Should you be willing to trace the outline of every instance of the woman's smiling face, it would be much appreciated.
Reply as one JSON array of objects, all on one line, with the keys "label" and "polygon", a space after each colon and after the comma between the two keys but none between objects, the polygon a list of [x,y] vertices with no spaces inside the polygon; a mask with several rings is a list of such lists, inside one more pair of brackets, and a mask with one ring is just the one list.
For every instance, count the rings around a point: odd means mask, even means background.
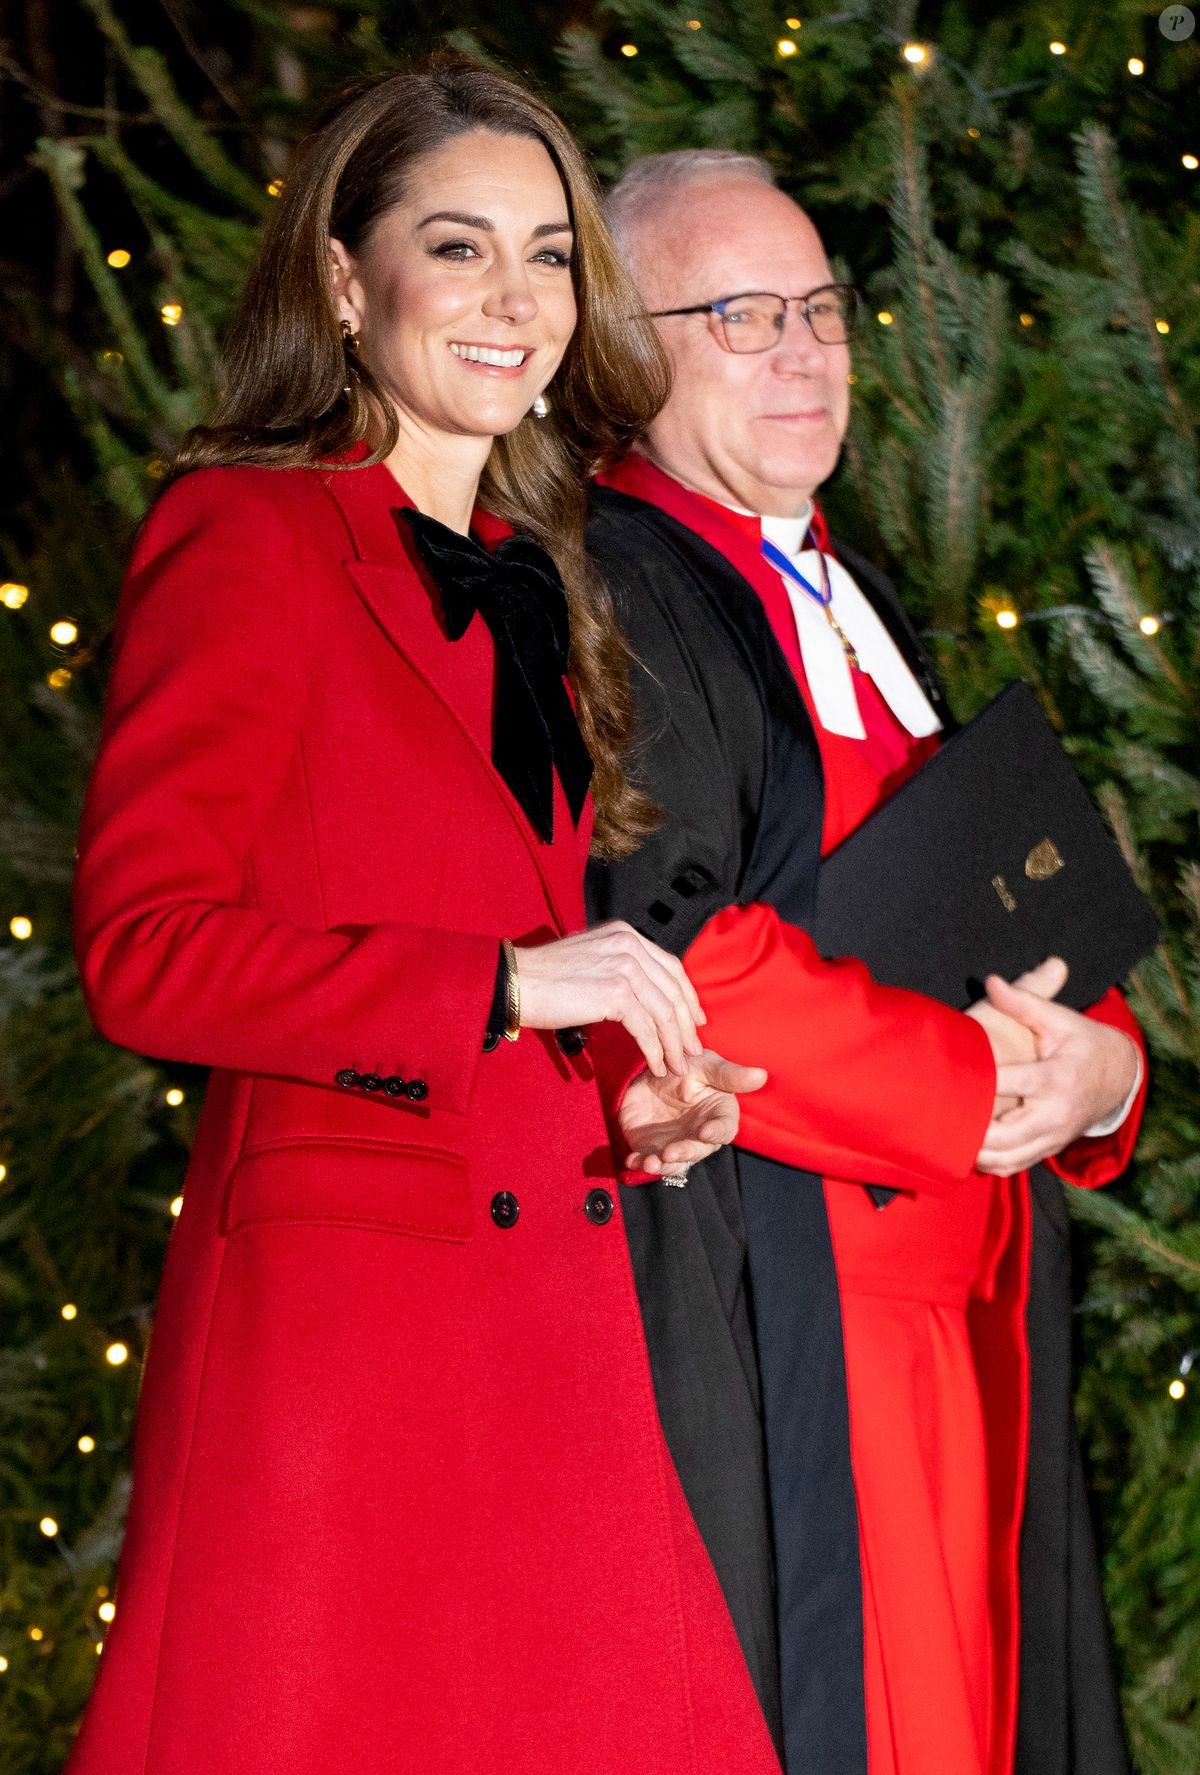
[{"label": "woman's smiling face", "polygon": [[576,323],[570,214],[563,183],[545,146],[536,139],[477,130],[456,137],[414,164],[403,200],[380,217],[356,258],[333,241],[337,311],[359,337],[359,354],[405,419],[427,432],[493,439],[517,426],[560,365]]}]

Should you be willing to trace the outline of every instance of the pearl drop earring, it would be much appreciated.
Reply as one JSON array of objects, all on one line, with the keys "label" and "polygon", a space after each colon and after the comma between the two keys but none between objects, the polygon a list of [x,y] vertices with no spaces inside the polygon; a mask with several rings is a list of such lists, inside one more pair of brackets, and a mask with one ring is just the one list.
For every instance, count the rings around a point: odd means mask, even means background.
[{"label": "pearl drop earring", "polygon": [[549,404],[544,394],[540,393],[535,397],[531,408],[533,415],[539,419],[545,419],[549,413]]}]

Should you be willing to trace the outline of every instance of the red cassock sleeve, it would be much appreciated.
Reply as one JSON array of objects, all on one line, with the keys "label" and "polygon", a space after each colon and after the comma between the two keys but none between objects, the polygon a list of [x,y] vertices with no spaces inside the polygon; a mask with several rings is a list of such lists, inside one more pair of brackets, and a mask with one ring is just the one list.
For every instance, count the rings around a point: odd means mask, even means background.
[{"label": "red cassock sleeve", "polygon": [[1106,1185],[1122,1174],[1131,1162],[1140,1130],[1148,1084],[1148,1059],[1143,1035],[1122,994],[1113,987],[1086,1015],[1117,1029],[1131,1038],[1138,1047],[1142,1061],[1141,1083],[1131,1108],[1121,1125],[1110,1134],[1093,1138],[1080,1138],[1046,1163],[1047,1167],[1065,1182],[1077,1187],[1092,1189]]},{"label": "red cassock sleeve", "polygon": [[312,549],[303,554],[279,494],[267,491],[255,470],[219,469],[190,473],[165,494],[141,534],[119,608],[113,673],[101,743],[84,813],[75,900],[77,954],[88,1008],[103,1034],[123,1046],[165,1058],[332,1085],[337,1072],[360,1056],[365,1068],[425,1078],[432,1106],[462,1112],[469,1103],[495,977],[496,938],[389,922],[329,930],[283,921],[255,908],[250,861],[254,841],[297,757],[305,694],[313,664]]},{"label": "red cassock sleeve", "polygon": [[707,923],[686,953],[685,964],[709,1019],[703,1030],[705,1043],[730,1059],[767,1068],[770,1080],[761,1091],[742,1098],[739,1145],[823,1176],[907,1190],[944,1194],[971,1175],[995,1102],[995,1068],[987,1035],[976,1021],[923,995],[879,985],[859,960],[823,960],[808,935],[762,904],[726,907]]}]

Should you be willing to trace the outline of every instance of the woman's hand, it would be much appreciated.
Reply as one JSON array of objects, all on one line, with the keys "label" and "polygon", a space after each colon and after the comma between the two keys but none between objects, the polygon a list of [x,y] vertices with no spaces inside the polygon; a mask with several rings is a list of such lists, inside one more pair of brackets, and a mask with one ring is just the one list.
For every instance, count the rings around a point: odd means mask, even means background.
[{"label": "woman's hand", "polygon": [[624,921],[615,920],[541,946],[515,949],[520,987],[520,1020],[523,1028],[558,1029],[607,1021],[620,1022],[637,1042],[653,1075],[686,1075],[693,1060],[703,1051],[696,1027],[706,1020],[698,999],[680,961],[643,937]]},{"label": "woman's hand", "polygon": [[644,1071],[629,1085],[618,1112],[618,1124],[629,1150],[624,1159],[625,1167],[658,1175],[693,1165],[736,1137],[740,1116],[738,1095],[760,1089],[768,1079],[765,1069],[740,1065],[704,1049],[685,1076],[655,1077]]}]

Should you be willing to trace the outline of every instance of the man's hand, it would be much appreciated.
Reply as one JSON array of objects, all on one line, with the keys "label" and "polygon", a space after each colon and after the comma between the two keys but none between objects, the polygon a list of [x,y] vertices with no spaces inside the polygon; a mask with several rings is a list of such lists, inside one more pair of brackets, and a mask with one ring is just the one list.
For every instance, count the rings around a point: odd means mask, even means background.
[{"label": "man's hand", "polygon": [[997,1072],[997,1097],[1020,1099],[1018,1105],[995,1116],[985,1135],[976,1169],[988,1174],[1008,1177],[1061,1152],[1094,1125],[1112,1116],[1129,1096],[1137,1077],[1139,1058],[1135,1044],[1121,1032],[1056,1003],[1019,981],[1010,985],[996,975],[986,981],[988,1001],[1007,1016],[1025,1025],[1036,1041],[1038,1058],[1031,1063],[999,1064]]},{"label": "man's hand", "polygon": [[[985,997],[968,1008],[965,1014],[981,1024],[988,1036],[998,1077],[1002,1067],[1035,1061],[1038,1055],[1035,1035],[1027,1025],[1004,1013]],[[1066,963],[1056,957],[1050,957],[1017,979],[1013,985],[1044,999],[1054,999],[1065,984],[1068,972]],[[1004,1113],[1017,1107],[1019,1099],[1001,1094],[998,1082],[996,1099],[993,1109],[993,1121]]]},{"label": "man's hand", "polygon": [[703,1051],[683,1078],[671,1073],[660,1078],[645,1070],[627,1089],[618,1113],[618,1124],[629,1150],[624,1159],[626,1168],[656,1175],[687,1168],[736,1138],[740,1116],[737,1094],[759,1090],[767,1080],[766,1070],[730,1062],[710,1050]]}]

